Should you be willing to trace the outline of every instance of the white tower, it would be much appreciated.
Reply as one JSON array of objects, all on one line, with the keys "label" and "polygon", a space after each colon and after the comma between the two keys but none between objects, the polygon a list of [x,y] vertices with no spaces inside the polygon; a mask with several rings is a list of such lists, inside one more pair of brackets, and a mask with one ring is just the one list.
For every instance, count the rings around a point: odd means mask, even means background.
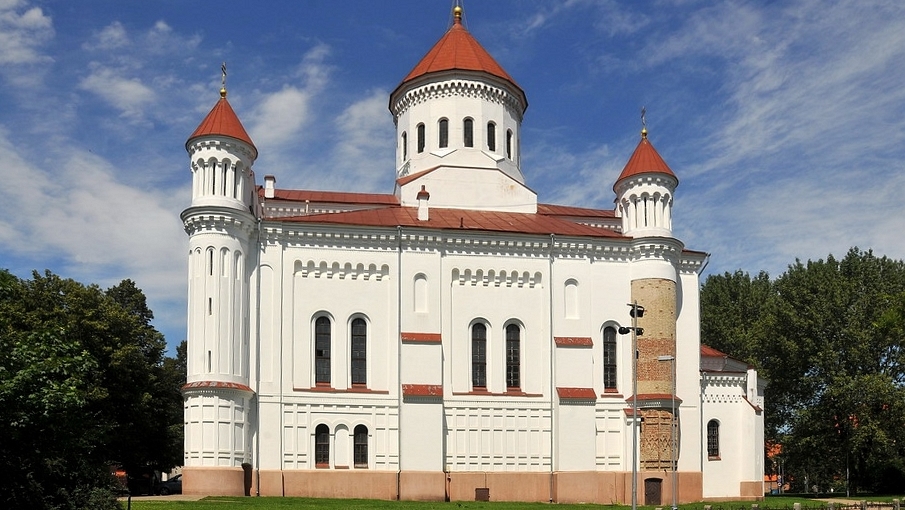
[{"label": "white tower", "polygon": [[525,93],[512,78],[469,33],[463,24],[461,7],[455,7],[452,26],[402,81],[390,96],[389,109],[393,115],[397,133],[396,156],[397,195],[404,206],[417,206],[417,193],[424,187],[431,195],[431,207],[536,213],[536,194],[525,186],[525,180],[520,168],[520,128],[527,105]]},{"label": "white tower", "polygon": [[[193,179],[191,205],[181,215],[185,230],[190,237],[187,346],[188,356],[187,383],[183,389],[185,404],[185,491],[191,493],[210,492],[244,494],[243,465],[251,461],[250,429],[253,391],[249,385],[249,282],[256,255],[252,242],[256,221],[256,199],[252,167],[258,152],[227,100],[225,85],[220,92],[221,98],[186,142]],[[205,472],[203,476],[192,476],[197,472]]]},{"label": "white tower", "polygon": [[673,196],[678,183],[678,179],[648,140],[646,127],[641,130],[641,140],[613,187],[617,197],[616,215],[622,217],[622,230],[624,234],[634,237],[644,237],[653,236],[672,237],[672,212]]}]

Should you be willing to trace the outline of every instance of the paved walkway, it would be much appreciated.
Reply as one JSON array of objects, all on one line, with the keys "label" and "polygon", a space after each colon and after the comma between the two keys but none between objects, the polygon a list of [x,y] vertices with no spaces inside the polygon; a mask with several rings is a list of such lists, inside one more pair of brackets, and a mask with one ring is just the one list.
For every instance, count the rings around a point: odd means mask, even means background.
[{"label": "paved walkway", "polygon": [[[198,501],[206,496],[200,495],[192,495],[172,494],[174,495],[160,496],[132,496],[132,501],[153,501],[157,500],[166,501],[166,500],[173,501]],[[119,497],[119,501],[127,501],[128,497]]]}]

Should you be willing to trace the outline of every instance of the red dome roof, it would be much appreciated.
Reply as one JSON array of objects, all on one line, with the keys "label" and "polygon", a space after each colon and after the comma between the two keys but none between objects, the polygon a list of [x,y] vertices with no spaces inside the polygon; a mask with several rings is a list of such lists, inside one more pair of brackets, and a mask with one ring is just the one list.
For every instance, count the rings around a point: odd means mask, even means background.
[{"label": "red dome roof", "polygon": [[257,152],[256,148],[248,134],[226,98],[225,91],[221,91],[221,98],[215,105],[210,112],[196,129],[189,137],[187,143],[198,137],[211,135],[216,136],[226,136],[239,140],[248,144]]},{"label": "red dome roof", "polygon": [[441,71],[460,70],[483,72],[509,82],[516,88],[527,107],[527,102],[524,92],[507,72],[495,60],[468,31],[461,23],[461,13],[457,12],[452,26],[446,33],[408,74],[396,89],[392,95],[408,82],[422,76]]},{"label": "red dome roof", "polygon": [[616,182],[621,181],[626,178],[645,173],[659,173],[666,174],[678,180],[675,175],[647,138],[646,131],[642,133],[642,138],[623,170]]}]

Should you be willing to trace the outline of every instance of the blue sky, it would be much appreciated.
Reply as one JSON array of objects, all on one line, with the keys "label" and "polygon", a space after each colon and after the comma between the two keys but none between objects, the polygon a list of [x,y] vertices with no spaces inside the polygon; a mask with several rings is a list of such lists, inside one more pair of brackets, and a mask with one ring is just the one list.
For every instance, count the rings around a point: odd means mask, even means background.
[{"label": "blue sky", "polygon": [[[221,61],[227,62],[229,99],[259,150],[256,174],[276,174],[278,187],[390,193],[393,189],[394,127],[387,108],[388,94],[449,27],[452,0],[336,1],[277,2],[161,0],[137,1],[0,0],[0,265],[25,278],[34,269],[108,286],[130,277],[147,293],[158,326],[172,347],[185,337],[185,283],[187,239],[178,216],[190,201],[190,176],[184,142],[218,99]],[[646,106],[649,138],[680,179],[673,216],[675,232],[689,248],[712,253],[707,275],[740,269],[779,276],[791,262],[843,254],[853,245],[901,260],[905,250],[905,1],[782,2],[465,0],[465,26],[526,91],[529,103],[522,134],[522,170],[543,203],[612,208],[612,185],[639,140],[641,106]]]}]

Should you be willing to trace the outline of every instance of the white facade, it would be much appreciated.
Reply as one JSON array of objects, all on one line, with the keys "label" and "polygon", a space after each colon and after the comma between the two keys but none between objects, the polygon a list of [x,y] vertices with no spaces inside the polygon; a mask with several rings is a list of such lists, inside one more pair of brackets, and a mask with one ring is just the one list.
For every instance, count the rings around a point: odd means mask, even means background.
[{"label": "white facade", "polygon": [[[187,142],[193,176],[193,200],[182,216],[189,238],[189,371],[186,389],[186,492],[207,493],[462,500],[485,496],[498,500],[629,502],[633,461],[637,456],[639,503],[667,502],[671,487],[671,437],[677,438],[679,498],[762,497],[763,449],[762,390],[752,369],[739,373],[702,371],[699,331],[699,276],[708,255],[687,249],[672,234],[671,205],[678,181],[644,136],[616,184],[617,210],[597,210],[539,204],[520,170],[520,128],[527,102],[524,93],[478,44],[474,61],[443,60],[463,45],[477,44],[457,19],[454,26],[389,98],[397,132],[396,192],[387,195],[281,190],[270,175],[255,193],[252,169],[257,151],[222,92],[220,101]],[[619,327],[633,327],[627,303],[637,303],[647,310],[638,320],[638,393],[634,394],[632,334],[618,334]],[[707,457],[707,422],[719,420],[720,455]],[[671,433],[673,395],[678,403],[678,427]],[[675,357],[675,394],[671,364],[656,360],[662,355]],[[633,402],[644,421],[633,418]]]}]

